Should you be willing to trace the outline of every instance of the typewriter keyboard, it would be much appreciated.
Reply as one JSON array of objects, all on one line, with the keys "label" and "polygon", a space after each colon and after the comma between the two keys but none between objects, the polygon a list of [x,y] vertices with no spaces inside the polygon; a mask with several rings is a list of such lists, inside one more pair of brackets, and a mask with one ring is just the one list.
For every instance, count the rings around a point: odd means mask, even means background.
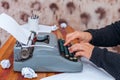
[{"label": "typewriter keyboard", "polygon": [[61,55],[67,59],[71,61],[77,62],[78,60],[74,55],[74,53],[70,53],[68,49],[68,46],[64,46],[65,41],[61,39],[58,39],[59,50]]}]

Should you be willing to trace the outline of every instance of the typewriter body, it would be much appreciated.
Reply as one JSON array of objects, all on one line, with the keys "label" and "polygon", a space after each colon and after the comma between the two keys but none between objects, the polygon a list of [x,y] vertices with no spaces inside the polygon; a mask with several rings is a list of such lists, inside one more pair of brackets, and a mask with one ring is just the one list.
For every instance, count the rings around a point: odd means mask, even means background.
[{"label": "typewriter body", "polygon": [[75,58],[73,54],[71,55],[68,50],[63,44],[64,44],[64,40],[60,39],[58,40],[54,34],[52,33],[39,33],[36,35],[35,33],[31,33],[31,35],[29,39],[28,44],[27,46],[18,42],[17,41],[14,47],[14,71],[22,71],[20,70],[24,67],[29,67],[36,71],[37,72],[78,72],[82,71],[83,66],[80,60],[76,58]]}]

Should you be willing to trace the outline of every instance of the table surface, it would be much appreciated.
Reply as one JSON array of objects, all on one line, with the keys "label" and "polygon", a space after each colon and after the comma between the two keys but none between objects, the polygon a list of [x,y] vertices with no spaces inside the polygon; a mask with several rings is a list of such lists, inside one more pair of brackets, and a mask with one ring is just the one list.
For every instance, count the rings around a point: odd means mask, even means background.
[{"label": "table surface", "polygon": [[[47,72],[39,72],[37,73],[38,77],[33,79],[27,79],[22,76],[20,72],[15,72],[13,69],[13,48],[16,41],[14,37],[12,36],[10,36],[10,37],[6,43],[4,44],[2,48],[0,48],[0,61],[4,59],[9,59],[11,64],[11,67],[8,69],[2,69],[1,65],[0,68],[0,80],[40,80],[42,78],[53,75],[58,74],[60,73],[49,72],[45,73]],[[65,39],[66,34],[73,32],[75,30],[71,27],[69,26],[63,29],[59,27],[60,28],[52,33],[56,34],[56,35],[58,39],[62,38],[60,39]],[[73,43],[76,42],[75,40]]]}]

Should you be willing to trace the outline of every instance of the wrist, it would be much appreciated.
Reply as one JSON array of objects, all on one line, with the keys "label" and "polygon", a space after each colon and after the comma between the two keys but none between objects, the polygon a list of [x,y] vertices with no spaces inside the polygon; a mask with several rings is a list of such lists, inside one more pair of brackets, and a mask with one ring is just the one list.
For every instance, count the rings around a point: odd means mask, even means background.
[{"label": "wrist", "polygon": [[92,36],[91,33],[87,32],[85,32],[86,36],[85,34],[86,40],[88,42],[90,42],[92,40]]}]

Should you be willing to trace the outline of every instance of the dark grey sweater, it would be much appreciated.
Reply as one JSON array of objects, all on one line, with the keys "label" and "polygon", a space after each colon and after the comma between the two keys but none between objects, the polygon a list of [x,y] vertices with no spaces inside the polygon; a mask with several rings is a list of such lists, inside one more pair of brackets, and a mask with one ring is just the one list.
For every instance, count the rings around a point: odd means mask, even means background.
[{"label": "dark grey sweater", "polygon": [[97,47],[99,46],[104,47],[109,47],[116,46],[120,44],[120,21],[116,22],[103,28],[99,29],[94,29],[94,30],[92,29],[86,30],[92,34],[93,38],[90,43],[94,45],[95,45],[95,47],[93,51],[93,53],[90,60],[98,66],[101,67],[114,77],[116,80],[120,80],[120,53],[117,53],[111,52],[104,48],[105,49],[101,49]]}]

